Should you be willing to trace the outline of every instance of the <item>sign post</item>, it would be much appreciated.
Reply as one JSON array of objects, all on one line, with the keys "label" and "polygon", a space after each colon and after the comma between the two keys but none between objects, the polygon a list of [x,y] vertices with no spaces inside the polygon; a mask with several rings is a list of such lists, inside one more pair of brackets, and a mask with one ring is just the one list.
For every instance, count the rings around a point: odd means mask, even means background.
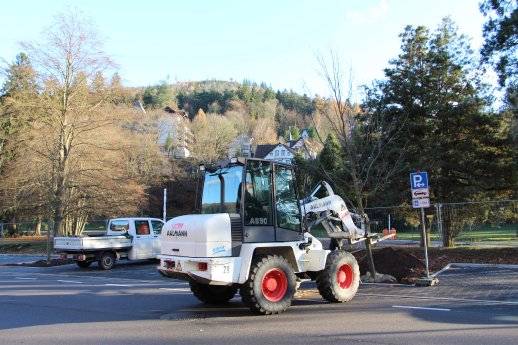
[{"label": "sign post", "polygon": [[167,197],[167,188],[164,189],[163,206],[163,218],[164,224],[167,220],[166,217],[166,213]]},{"label": "sign post", "polygon": [[429,264],[427,247],[428,247],[425,224],[425,217],[424,208],[429,208],[430,206],[428,178],[427,172],[420,172],[410,173],[410,178],[412,197],[412,202],[413,208],[420,208],[421,216],[421,229],[423,238],[425,258],[426,277],[420,279],[416,282],[416,286],[430,286],[434,285],[438,282],[438,278],[430,278],[429,271]]}]

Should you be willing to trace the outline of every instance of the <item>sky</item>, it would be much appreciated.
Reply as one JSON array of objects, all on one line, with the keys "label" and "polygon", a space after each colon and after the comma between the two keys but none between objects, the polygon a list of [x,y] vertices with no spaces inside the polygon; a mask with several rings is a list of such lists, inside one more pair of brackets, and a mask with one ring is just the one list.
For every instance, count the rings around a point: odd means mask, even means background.
[{"label": "sky", "polygon": [[407,25],[424,25],[434,30],[445,16],[450,16],[459,27],[459,32],[472,38],[472,47],[478,49],[482,42],[482,27],[485,20],[478,8],[479,0],[237,0],[47,0],[25,0],[21,2],[2,1],[0,16],[0,60],[10,64],[21,50],[19,42],[42,40],[45,28],[51,25],[56,14],[66,12],[67,8],[78,9],[91,19],[98,35],[104,43],[105,52],[119,65],[119,73],[125,86],[151,86],[163,81],[174,82],[215,80],[264,82],[275,90],[292,90],[301,94],[329,96],[329,91],[322,77],[317,57],[321,57],[328,61],[332,50],[346,71],[351,71],[354,85],[371,84],[374,79],[383,79],[383,69],[389,66],[389,60],[396,58],[401,50],[399,35]]}]

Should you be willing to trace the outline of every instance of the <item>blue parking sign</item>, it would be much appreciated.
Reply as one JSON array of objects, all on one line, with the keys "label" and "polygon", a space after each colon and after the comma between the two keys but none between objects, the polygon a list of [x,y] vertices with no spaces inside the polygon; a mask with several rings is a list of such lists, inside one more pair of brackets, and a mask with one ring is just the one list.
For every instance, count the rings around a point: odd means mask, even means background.
[{"label": "blue parking sign", "polygon": [[428,188],[428,181],[427,172],[418,172],[414,173],[410,173],[411,190],[418,189]]}]

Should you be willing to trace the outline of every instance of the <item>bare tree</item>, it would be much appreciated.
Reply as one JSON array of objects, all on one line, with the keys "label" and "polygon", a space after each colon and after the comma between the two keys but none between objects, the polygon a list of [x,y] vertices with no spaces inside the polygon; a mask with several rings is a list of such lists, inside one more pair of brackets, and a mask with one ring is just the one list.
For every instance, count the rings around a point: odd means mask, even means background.
[{"label": "bare tree", "polygon": [[[344,155],[343,160],[343,174],[333,176],[334,184],[340,186],[346,186],[346,190],[350,191],[350,196],[343,195],[359,213],[363,214],[369,198],[375,195],[398,168],[404,150],[400,150],[395,157],[394,152],[390,152],[390,160],[388,148],[398,133],[395,123],[382,117],[379,113],[371,109],[361,109],[358,104],[352,102],[355,91],[351,69],[347,75],[343,70],[335,53],[331,52],[330,62],[326,61],[321,55],[317,57],[323,76],[329,88],[331,98],[327,107],[322,107],[319,112],[325,125],[338,139]],[[331,177],[325,170],[320,169],[323,174]]]},{"label": "bare tree", "polygon": [[[84,15],[78,11],[56,15],[54,24],[46,30],[40,41],[22,43],[38,74],[40,84],[44,90],[39,100],[38,111],[41,115],[32,122],[34,140],[30,148],[38,156],[34,159],[49,172],[46,183],[57,234],[62,235],[69,231],[73,223],[80,228],[92,206],[92,197],[102,197],[93,201],[99,203],[108,202],[107,197],[114,197],[118,201],[120,195],[134,196],[139,187],[132,183],[121,184],[118,191],[114,191],[113,185],[107,189],[115,181],[121,181],[128,178],[116,153],[126,145],[117,134],[119,130],[115,122],[120,120],[119,114],[108,105],[104,106],[110,95],[110,88],[106,85],[102,74],[115,66],[104,52],[91,23],[83,19]],[[124,193],[129,190],[134,193]]]},{"label": "bare tree", "polygon": [[275,131],[275,124],[273,120],[264,118],[265,119],[260,119],[255,122],[254,128],[252,132],[252,136],[254,139],[256,144],[273,144],[278,142],[278,137]]},{"label": "bare tree", "polygon": [[192,124],[193,141],[191,153],[196,162],[215,162],[227,158],[229,147],[232,141],[237,137],[238,133],[236,129],[230,121],[224,116],[213,114],[208,114],[200,113],[194,117]]}]

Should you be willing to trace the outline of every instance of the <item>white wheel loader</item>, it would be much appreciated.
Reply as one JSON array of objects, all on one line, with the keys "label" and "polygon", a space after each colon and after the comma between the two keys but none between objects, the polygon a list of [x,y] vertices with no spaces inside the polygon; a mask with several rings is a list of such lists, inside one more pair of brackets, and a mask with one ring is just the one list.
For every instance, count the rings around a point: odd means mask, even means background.
[{"label": "white wheel loader", "polygon": [[[284,164],[258,159],[232,159],[228,164],[217,166],[199,166],[204,171],[200,186],[200,214],[179,216],[168,221],[162,230],[159,272],[165,276],[189,281],[192,293],[200,300],[206,303],[226,303],[239,291],[243,302],[252,310],[261,314],[275,314],[283,312],[289,307],[296,291],[298,278],[315,280],[319,292],[323,298],[331,302],[347,302],[353,298],[359,286],[359,270],[357,262],[351,254],[345,251],[324,249],[321,242],[309,233],[309,228],[321,223],[338,246],[345,239],[352,243],[367,238],[364,231],[356,226],[342,198],[334,194],[329,185],[323,181],[306,199],[297,200],[293,167]],[[325,197],[317,198],[319,191],[327,192]]]}]

